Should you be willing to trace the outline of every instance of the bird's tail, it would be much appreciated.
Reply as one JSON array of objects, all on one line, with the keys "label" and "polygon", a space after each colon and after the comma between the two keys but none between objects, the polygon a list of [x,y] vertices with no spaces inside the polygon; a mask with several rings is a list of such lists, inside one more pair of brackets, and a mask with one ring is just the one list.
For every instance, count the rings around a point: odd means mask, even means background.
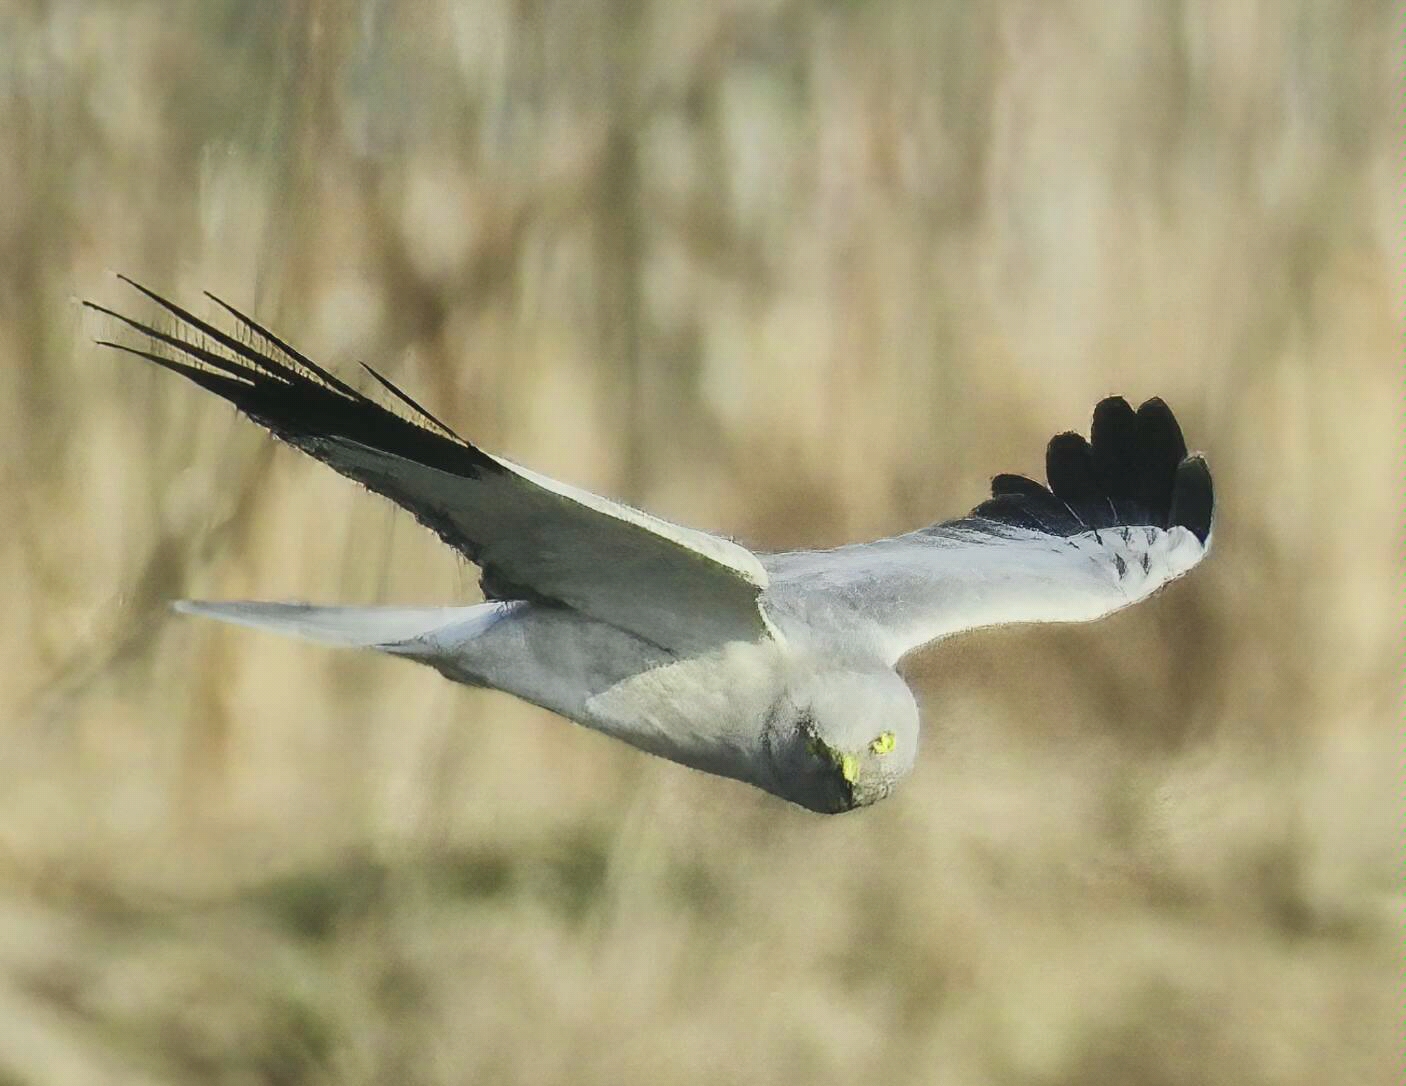
[{"label": "bird's tail", "polygon": [[516,607],[515,603],[490,603],[452,607],[358,607],[248,601],[228,602],[178,601],[173,605],[177,611],[335,646],[367,648],[410,657],[432,656],[446,644],[460,644],[481,634]]}]

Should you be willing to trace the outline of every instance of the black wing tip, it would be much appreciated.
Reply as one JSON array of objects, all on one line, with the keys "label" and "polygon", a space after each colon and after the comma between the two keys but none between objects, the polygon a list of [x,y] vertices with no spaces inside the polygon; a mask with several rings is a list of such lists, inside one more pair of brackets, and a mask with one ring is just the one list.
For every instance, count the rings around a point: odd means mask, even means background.
[{"label": "black wing tip", "polygon": [[130,325],[134,323],[132,319],[111,308],[88,299],[81,299],[80,305],[84,308]]},{"label": "black wing tip", "polygon": [[1148,398],[1135,410],[1123,396],[1107,396],[1096,404],[1092,414],[1091,440],[1072,430],[1056,434],[1046,446],[1046,486],[1022,476],[1001,473],[992,480],[991,498],[973,511],[974,517],[1065,536],[1093,529],[1140,525],[1188,528],[1204,546],[1209,537],[1214,513],[1214,497],[1209,467],[1201,454],[1188,455],[1179,421],[1161,396]]},{"label": "black wing tip", "polygon": [[180,310],[170,301],[155,291],[122,272],[114,272],[115,277],[120,281],[126,284],[160,306],[179,315]]},{"label": "black wing tip", "polygon": [[[1119,394],[1105,397],[1096,404],[1094,410],[1094,417],[1115,411],[1120,413],[1131,414],[1133,410],[1128,400]],[[1155,397],[1147,403],[1155,401],[1160,402],[1160,398]]]},{"label": "black wing tip", "polygon": [[174,318],[176,326],[168,332],[95,302],[82,303],[152,341],[146,349],[103,336],[97,343],[144,359],[176,373],[222,398],[279,438],[322,460],[328,458],[319,450],[325,439],[334,438],[362,445],[450,473],[473,477],[502,468],[478,449],[460,437],[382,375],[367,367],[380,385],[443,432],[427,428],[371,400],[228,303],[207,292],[207,296],[237,322],[236,335],[204,320],[127,276],[115,272],[119,280],[130,285]]},{"label": "black wing tip", "polygon": [[384,389],[413,411],[417,413],[440,430],[444,435],[456,442],[463,443],[463,439],[451,428],[411,396],[367,363],[361,361],[362,368]]},{"label": "black wing tip", "polygon": [[993,498],[1047,493],[1047,488],[1037,481],[1028,477],[1011,473],[1001,473],[991,479],[991,494]]},{"label": "black wing tip", "polygon": [[1185,456],[1176,469],[1169,520],[1169,526],[1180,526],[1192,532],[1203,546],[1208,542],[1212,530],[1215,508],[1213,479],[1207,461],[1201,453]]},{"label": "black wing tip", "polygon": [[1059,449],[1081,449],[1089,444],[1087,439],[1081,434],[1076,431],[1064,431],[1053,436],[1049,441],[1048,447]]}]

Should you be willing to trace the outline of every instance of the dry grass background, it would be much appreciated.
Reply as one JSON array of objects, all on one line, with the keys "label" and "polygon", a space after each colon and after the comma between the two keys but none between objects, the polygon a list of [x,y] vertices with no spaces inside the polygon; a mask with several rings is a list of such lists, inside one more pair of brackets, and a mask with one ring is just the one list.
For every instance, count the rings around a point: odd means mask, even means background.
[{"label": "dry grass background", "polygon": [[[9,0],[0,20],[0,1083],[503,1083],[1382,1084],[1401,1068],[1399,596],[1401,202],[1398,28],[1389,2],[823,0],[310,0],[306,3]],[[473,598],[474,575],[404,516],[287,450],[182,382],[90,346],[108,327],[80,315],[74,297],[134,306],[108,269],[124,270],[193,305],[214,289],[342,372],[373,359],[465,433],[536,468],[767,549],[891,533],[965,510],[996,470],[1036,470],[1048,434],[1078,424],[1102,394],[1165,395],[1215,467],[1222,505],[1212,561],[1150,603],[1092,627],[994,630],[935,648],[909,662],[928,717],[919,770],[892,801],[831,821],[637,754],[499,696],[453,688],[428,671],[175,618],[165,605],[180,594],[390,602]]]}]

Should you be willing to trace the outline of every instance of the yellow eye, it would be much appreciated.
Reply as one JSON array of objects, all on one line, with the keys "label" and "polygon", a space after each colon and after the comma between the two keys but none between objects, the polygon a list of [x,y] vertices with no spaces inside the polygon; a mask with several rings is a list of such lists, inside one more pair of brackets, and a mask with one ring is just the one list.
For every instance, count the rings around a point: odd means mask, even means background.
[{"label": "yellow eye", "polygon": [[890,752],[895,748],[896,742],[894,733],[886,731],[870,743],[870,750],[876,754],[885,754]]}]

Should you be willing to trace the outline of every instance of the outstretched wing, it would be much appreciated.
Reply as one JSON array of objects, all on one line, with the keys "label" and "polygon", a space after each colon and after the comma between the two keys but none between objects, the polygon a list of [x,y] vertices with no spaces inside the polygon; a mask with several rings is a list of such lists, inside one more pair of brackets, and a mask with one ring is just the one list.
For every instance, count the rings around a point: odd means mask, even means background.
[{"label": "outstretched wing", "polygon": [[413,423],[367,398],[237,310],[211,295],[239,326],[239,337],[224,331],[124,277],[177,321],[170,333],[92,303],[84,303],[150,338],[150,349],[101,341],[178,373],[229,402],[278,437],[400,505],[482,569],[484,592],[492,599],[523,598],[561,603],[676,652],[693,652],[735,639],[754,640],[772,632],[757,600],[768,578],[756,555],[729,540],[672,524],[627,506],[533,473],[464,441],[379,374],[371,374],[403,404],[422,415],[433,428]]},{"label": "outstretched wing", "polygon": [[1211,474],[1203,457],[1188,454],[1177,419],[1160,399],[1149,400],[1135,412],[1124,399],[1105,398],[1094,410],[1091,442],[1072,432],[1051,439],[1046,456],[1048,487],[1023,476],[997,475],[992,483],[992,497],[964,517],[888,539],[829,550],[771,555],[764,560],[772,579],[773,614],[795,613],[809,624],[869,644],[891,662],[923,644],[971,628],[1010,623],[1094,620],[1142,599],[1199,563],[1210,545],[1214,504]]}]

